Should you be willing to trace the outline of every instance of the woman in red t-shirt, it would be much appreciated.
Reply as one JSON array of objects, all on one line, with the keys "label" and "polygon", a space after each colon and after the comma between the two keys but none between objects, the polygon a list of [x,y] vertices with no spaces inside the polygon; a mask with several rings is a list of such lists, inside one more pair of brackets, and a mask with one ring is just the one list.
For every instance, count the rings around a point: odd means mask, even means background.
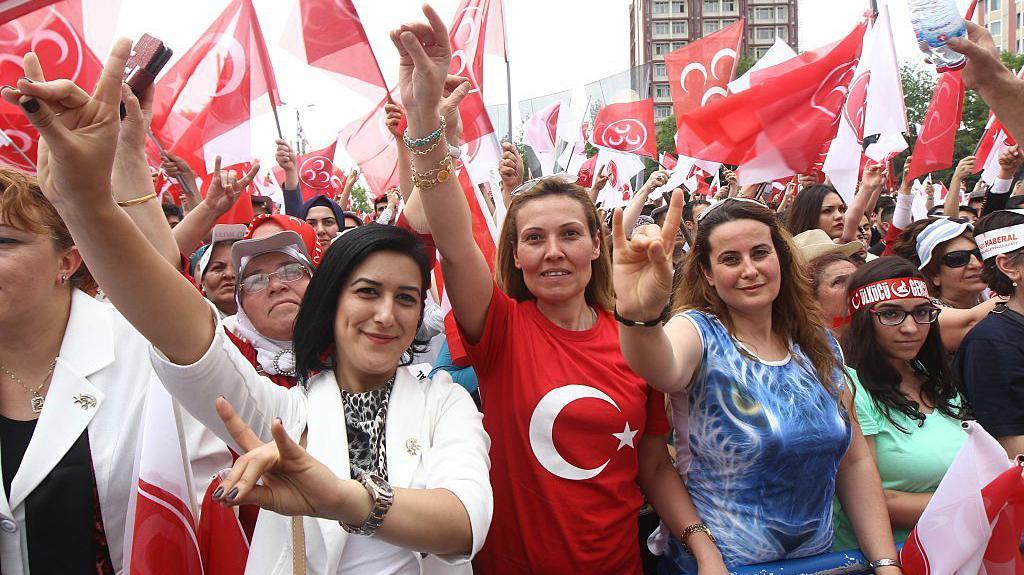
[{"label": "woman in red t-shirt", "polygon": [[[466,196],[453,174],[439,109],[451,57],[447,31],[433,9],[425,8],[430,24],[413,24],[391,33],[401,56],[399,85],[409,124],[403,141],[411,151],[413,178],[441,258],[446,290],[469,357],[479,379],[485,427],[491,437],[491,479],[494,490],[494,516],[488,539],[474,563],[477,573],[641,573],[636,514],[643,505],[642,488],[665,522],[679,530],[696,521],[696,512],[668,456],[665,437],[669,429],[662,394],[652,391],[626,364],[618,347],[609,256],[595,207],[583,188],[556,176],[528,182],[515,191],[499,238],[496,279],[472,235],[472,221]],[[707,573],[724,568],[713,544]],[[446,106],[468,93],[468,82],[455,89]]]}]

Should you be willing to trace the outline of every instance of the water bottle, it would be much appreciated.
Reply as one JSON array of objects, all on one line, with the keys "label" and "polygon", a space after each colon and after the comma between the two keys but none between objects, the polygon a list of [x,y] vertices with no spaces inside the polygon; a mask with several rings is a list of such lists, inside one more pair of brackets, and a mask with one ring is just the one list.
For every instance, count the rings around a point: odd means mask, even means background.
[{"label": "water bottle", "polygon": [[966,63],[965,57],[947,46],[948,39],[966,36],[966,25],[954,0],[907,0],[911,20],[921,51],[925,53],[930,62],[936,66],[938,72],[961,69]]}]

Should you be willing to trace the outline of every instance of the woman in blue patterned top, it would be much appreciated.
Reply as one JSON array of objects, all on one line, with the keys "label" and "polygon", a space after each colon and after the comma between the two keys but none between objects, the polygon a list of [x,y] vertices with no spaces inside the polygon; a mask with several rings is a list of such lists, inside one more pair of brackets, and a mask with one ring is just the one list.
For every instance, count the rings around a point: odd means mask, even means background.
[{"label": "woman in blue patterned top", "polygon": [[[702,573],[725,573],[725,568],[814,555],[829,551],[832,544],[831,500],[835,493],[844,504],[861,547],[880,575],[900,574],[879,477],[855,418],[838,345],[820,322],[808,280],[793,257],[794,245],[771,211],[753,200],[728,199],[706,210],[699,221],[694,248],[684,266],[676,298],[675,316],[662,327],[672,279],[670,249],[675,227],[645,226],[626,241],[616,213],[614,231],[614,276],[622,351],[631,367],[653,387],[670,395],[676,429],[677,466],[703,522],[676,533],[667,546],[673,572],[695,573],[698,560]],[[666,222],[679,222],[678,198],[674,197]],[[715,555],[720,554],[720,569],[707,569]]]}]

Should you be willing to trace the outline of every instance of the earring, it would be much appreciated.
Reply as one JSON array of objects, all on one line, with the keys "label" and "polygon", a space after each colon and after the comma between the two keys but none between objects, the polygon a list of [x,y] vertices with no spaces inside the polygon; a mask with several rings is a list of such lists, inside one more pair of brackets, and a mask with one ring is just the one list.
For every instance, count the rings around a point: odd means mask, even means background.
[{"label": "earring", "polygon": [[64,274],[62,274],[61,277],[61,282],[62,284],[66,284],[68,280],[68,277]]}]

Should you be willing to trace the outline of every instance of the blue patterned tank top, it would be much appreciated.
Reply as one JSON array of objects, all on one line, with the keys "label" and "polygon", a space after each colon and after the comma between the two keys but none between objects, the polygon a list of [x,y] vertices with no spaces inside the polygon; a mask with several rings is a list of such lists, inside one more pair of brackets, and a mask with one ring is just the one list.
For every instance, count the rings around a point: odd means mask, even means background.
[{"label": "blue patterned tank top", "polygon": [[[712,530],[728,567],[807,556],[829,551],[832,544],[832,504],[838,467],[851,442],[851,430],[845,414],[817,377],[808,359],[795,344],[790,357],[778,362],[763,361],[744,351],[715,316],[690,310],[684,314],[699,330],[704,344],[702,364],[690,387],[671,396],[680,471],[703,522]],[[694,563],[678,545],[672,545],[670,554],[684,570]],[[842,356],[838,344],[829,336],[838,358]],[[842,372],[835,372],[842,389]]]}]

